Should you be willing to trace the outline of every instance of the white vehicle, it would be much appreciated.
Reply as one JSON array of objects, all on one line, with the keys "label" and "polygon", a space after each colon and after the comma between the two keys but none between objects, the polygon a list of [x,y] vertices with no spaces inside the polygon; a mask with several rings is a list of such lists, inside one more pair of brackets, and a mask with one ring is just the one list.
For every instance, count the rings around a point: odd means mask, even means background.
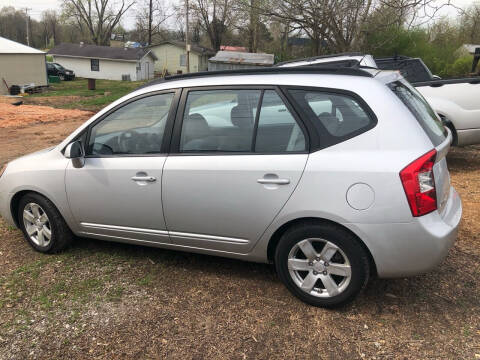
[{"label": "white vehicle", "polygon": [[421,59],[402,56],[375,59],[370,55],[364,55],[357,53],[350,53],[316,57],[281,63],[276,66],[282,67],[305,66],[331,66],[340,67],[349,66],[374,67],[385,70],[399,70],[406,79],[411,82],[426,99],[437,113],[445,124],[452,131],[453,139],[453,145],[460,146],[480,144],[480,77],[451,79],[444,80],[432,74],[428,68]]},{"label": "white vehicle", "polygon": [[429,271],[444,259],[456,239],[462,212],[461,200],[451,184],[446,158],[451,142],[451,135],[428,104],[398,72],[373,69],[322,69],[299,67],[282,69],[274,68],[186,74],[157,80],[123,97],[99,112],[57,146],[14,160],[0,168],[0,214],[9,224],[20,228],[29,244],[42,253],[54,253],[63,249],[77,236],[221,256],[274,264],[280,279],[295,296],[312,305],[330,307],[350,302],[365,286],[370,276],[388,278],[409,276]]},{"label": "white vehicle", "polygon": [[322,64],[335,65],[339,67],[347,67],[357,65],[364,67],[372,67],[376,68],[377,66],[374,59],[372,55],[367,55],[360,53],[341,53],[339,54],[318,56],[314,57],[279,63],[275,66],[280,67],[312,66],[318,66]]}]

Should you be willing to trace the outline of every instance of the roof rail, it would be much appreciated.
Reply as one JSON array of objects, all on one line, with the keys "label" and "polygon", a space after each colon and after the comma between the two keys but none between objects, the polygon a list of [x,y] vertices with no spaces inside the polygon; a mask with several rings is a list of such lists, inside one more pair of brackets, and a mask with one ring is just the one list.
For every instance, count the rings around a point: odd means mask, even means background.
[{"label": "roof rail", "polygon": [[275,66],[278,66],[294,62],[303,61],[308,61],[308,62],[320,59],[325,59],[334,57],[347,56],[363,56],[366,54],[359,52],[345,52],[341,53],[337,53],[335,54],[323,55],[310,57],[298,59],[289,60],[285,61],[275,64]]},{"label": "roof rail", "polygon": [[271,67],[247,69],[233,70],[209,71],[199,72],[184,74],[173,75],[151,81],[139,87],[138,89],[170,81],[194,78],[221,76],[242,75],[252,75],[275,74],[300,74],[304,73],[315,74],[322,74],[345,75],[367,77],[374,77],[370,73],[357,68],[345,67],[320,67],[311,66],[307,67]]},{"label": "roof rail", "polygon": [[415,58],[403,55],[392,55],[394,56],[378,57],[374,57],[375,61],[386,61],[395,60],[397,61],[408,60],[417,59]]}]

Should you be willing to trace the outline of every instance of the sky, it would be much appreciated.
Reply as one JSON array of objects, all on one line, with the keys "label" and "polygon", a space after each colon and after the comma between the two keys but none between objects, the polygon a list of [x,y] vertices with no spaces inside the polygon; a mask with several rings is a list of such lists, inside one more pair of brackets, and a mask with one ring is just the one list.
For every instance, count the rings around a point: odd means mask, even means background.
[{"label": "sky", "polygon": [[[12,6],[18,9],[27,7],[31,9],[29,12],[31,17],[38,20],[40,19],[42,11],[50,9],[60,10],[61,0],[0,0],[0,8],[4,6]],[[122,25],[127,29],[132,29],[135,24],[135,11],[132,7],[127,13],[122,21]],[[438,15],[441,16],[445,15],[453,17],[457,15],[457,10],[453,7],[446,6],[440,11]],[[475,0],[449,0],[454,5],[463,8],[467,7],[475,2]],[[438,3],[446,2],[448,0],[438,0]]]}]

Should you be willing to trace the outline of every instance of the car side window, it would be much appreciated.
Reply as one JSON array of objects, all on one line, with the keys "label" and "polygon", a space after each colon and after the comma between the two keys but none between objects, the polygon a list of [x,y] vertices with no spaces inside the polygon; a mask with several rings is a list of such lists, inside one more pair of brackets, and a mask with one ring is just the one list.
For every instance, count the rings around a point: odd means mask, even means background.
[{"label": "car side window", "polygon": [[251,152],[256,112],[260,98],[261,90],[201,90],[189,92],[187,98],[184,111],[180,141],[180,152]]},{"label": "car side window", "polygon": [[275,90],[265,90],[262,100],[259,117],[257,135],[255,145],[255,152],[271,152],[275,153],[284,152],[291,152],[306,151],[306,146],[305,135],[293,116],[288,109],[285,104]]},{"label": "car side window", "polygon": [[151,154],[160,153],[165,127],[174,95],[173,93],[166,93],[146,97],[133,101],[119,108],[107,116],[91,128],[87,151],[87,155],[106,155]]},{"label": "car side window", "polygon": [[353,135],[367,130],[372,127],[373,121],[357,100],[350,96],[342,94],[321,91],[299,90],[289,90],[289,92],[300,107],[311,119],[314,124],[323,131],[327,131],[330,136],[336,138],[346,138]]}]

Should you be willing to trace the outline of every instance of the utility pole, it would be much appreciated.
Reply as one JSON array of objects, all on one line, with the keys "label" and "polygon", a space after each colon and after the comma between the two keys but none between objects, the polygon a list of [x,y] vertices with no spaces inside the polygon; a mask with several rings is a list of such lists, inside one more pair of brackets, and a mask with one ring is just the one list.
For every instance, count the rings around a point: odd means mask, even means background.
[{"label": "utility pole", "polygon": [[149,3],[149,9],[148,28],[148,44],[150,47],[152,40],[152,33],[153,11],[153,0],[150,0]]},{"label": "utility pole", "polygon": [[190,52],[189,33],[189,0],[185,0],[186,8],[186,32],[185,36],[186,42],[186,63],[187,73],[190,73],[190,65],[189,56]]},{"label": "utility pole", "polygon": [[29,22],[30,24],[28,13],[29,10],[31,10],[31,8],[26,8],[28,7],[24,8],[26,16],[26,22],[27,40],[27,45],[30,46],[30,27]]}]

